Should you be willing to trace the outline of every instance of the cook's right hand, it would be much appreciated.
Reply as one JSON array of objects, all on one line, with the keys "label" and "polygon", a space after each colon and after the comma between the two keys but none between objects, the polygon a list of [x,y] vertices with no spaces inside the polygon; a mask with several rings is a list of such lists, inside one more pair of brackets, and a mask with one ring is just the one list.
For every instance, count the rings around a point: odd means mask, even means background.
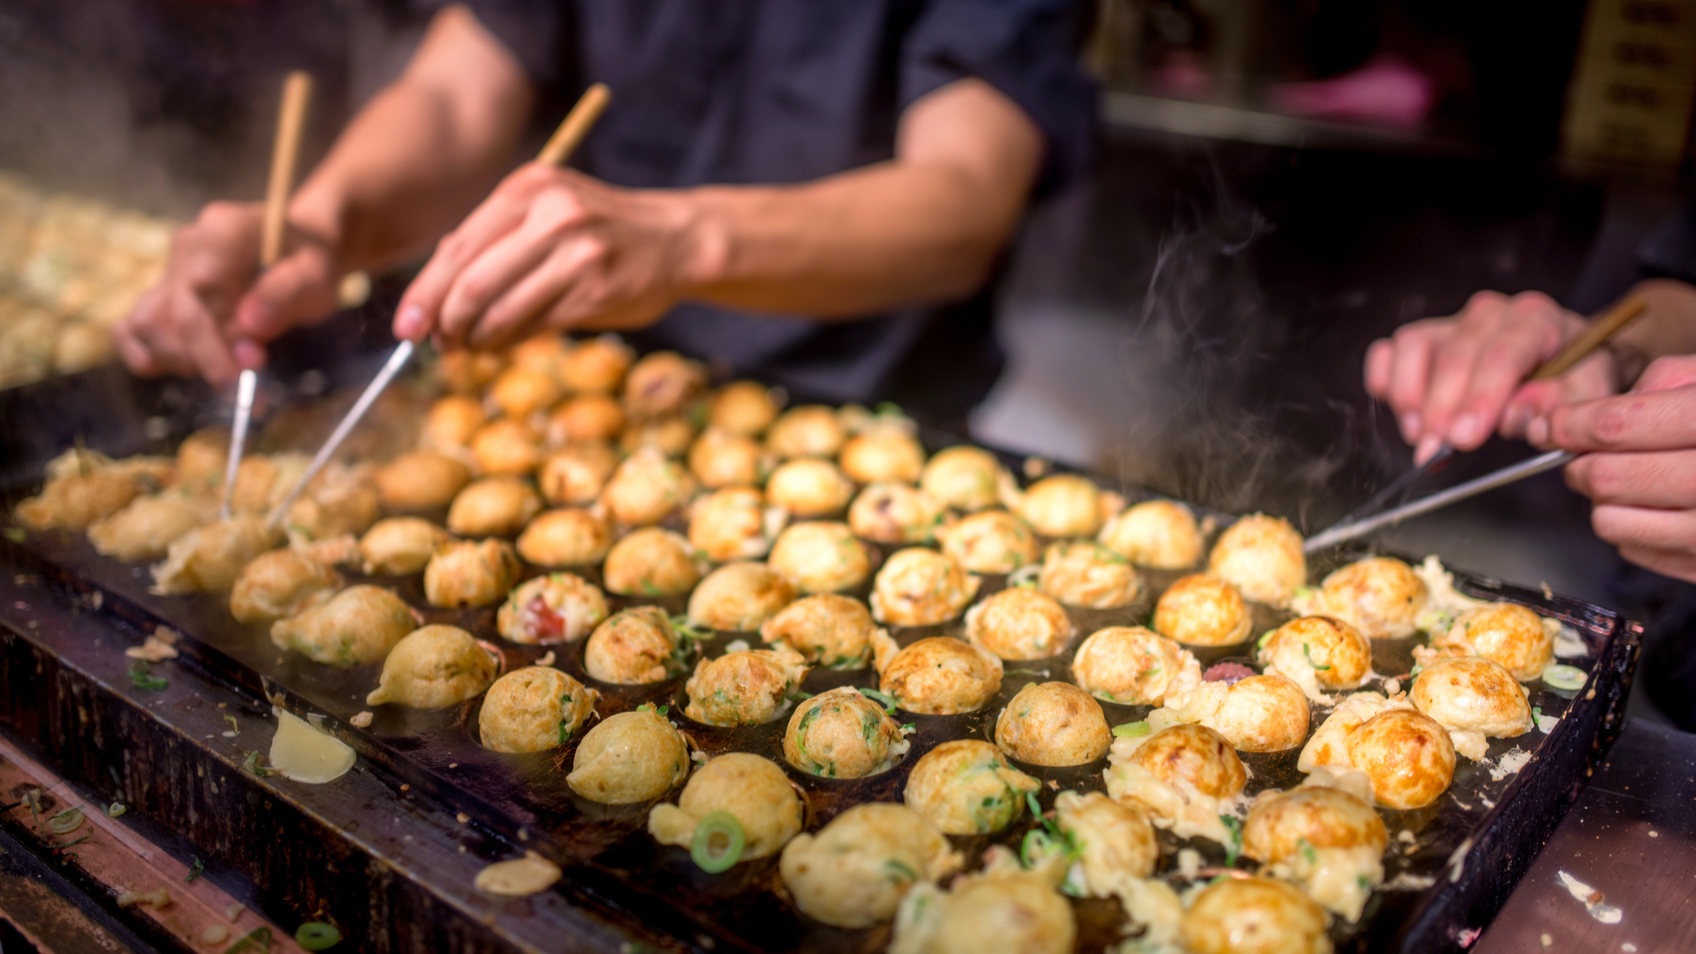
[{"label": "cook's right hand", "polygon": [[260,275],[259,263],[262,205],[218,202],[208,205],[193,223],[179,229],[174,236],[166,272],[159,285],[147,292],[115,331],[116,345],[125,363],[138,375],[202,377],[215,386],[227,385],[244,368],[261,368],[266,361],[266,344],[294,326],[315,322],[335,311],[338,269],[328,242],[290,230],[283,259]]},{"label": "cook's right hand", "polygon": [[1368,350],[1365,373],[1367,391],[1391,406],[1405,440],[1416,446],[1415,461],[1422,464],[1445,442],[1461,451],[1475,449],[1497,430],[1505,437],[1522,437],[1530,421],[1560,405],[1612,395],[1620,390],[1619,373],[1610,352],[1602,348],[1559,377],[1546,381],[1522,384],[1531,373],[1585,327],[1586,321],[1539,292],[1528,292],[1510,296],[1486,290],[1475,294],[1457,316],[1414,321],[1398,329],[1391,338],[1376,340]]}]

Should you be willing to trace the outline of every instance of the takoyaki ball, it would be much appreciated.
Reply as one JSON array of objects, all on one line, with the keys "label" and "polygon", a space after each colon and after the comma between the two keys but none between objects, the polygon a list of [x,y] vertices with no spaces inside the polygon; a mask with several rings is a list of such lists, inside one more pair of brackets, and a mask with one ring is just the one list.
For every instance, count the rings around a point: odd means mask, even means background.
[{"label": "takoyaki ball", "polygon": [[1352,922],[1357,921],[1373,887],[1383,881],[1382,855],[1389,841],[1383,820],[1370,804],[1342,790],[1328,787],[1304,787],[1259,799],[1252,806],[1242,830],[1242,853],[1263,864],[1281,866],[1314,901]]},{"label": "takoyaki ball", "polygon": [[488,539],[480,541],[450,541],[440,545],[425,567],[424,589],[427,600],[434,606],[451,607],[488,606],[500,601],[518,581],[523,568],[511,545],[503,541]]},{"label": "takoyaki ball", "polygon": [[363,562],[363,572],[369,575],[405,575],[422,571],[429,562],[437,547],[449,539],[449,534],[439,526],[417,517],[395,517],[378,521],[360,538],[359,549]]},{"label": "takoyaki ball", "polygon": [[563,381],[564,366],[572,347],[562,334],[550,331],[539,334],[518,343],[510,349],[508,356],[511,366],[543,373],[558,381]]},{"label": "takoyaki ball", "polygon": [[108,517],[122,509],[143,492],[143,488],[135,480],[98,471],[76,474],[49,481],[39,495],[27,498],[16,506],[15,515],[19,522],[31,530],[41,531],[57,528],[84,531],[95,521]]},{"label": "takoyaki ball", "polygon": [[754,632],[785,606],[794,601],[797,595],[794,586],[764,563],[745,561],[727,563],[711,572],[697,585],[688,602],[688,617],[692,625],[720,631]]},{"label": "takoyaki ball", "polygon": [[1455,649],[1496,661],[1521,681],[1537,680],[1553,658],[1553,627],[1545,627],[1543,619],[1527,607],[1508,603],[1497,603],[1463,612],[1445,632],[1434,637],[1433,646],[1443,649]]},{"label": "takoyaki ball", "polygon": [[576,443],[609,443],[617,439],[624,430],[626,419],[622,406],[610,396],[599,394],[583,394],[565,401],[549,414],[545,431],[547,443],[555,447]]},{"label": "takoyaki ball", "polygon": [[790,717],[783,742],[785,760],[801,772],[831,778],[858,778],[883,772],[891,767],[908,751],[909,745],[902,730],[882,707],[851,686],[843,686],[824,692],[802,702]]},{"label": "takoyaki ball", "polygon": [[844,522],[806,522],[792,525],[782,532],[772,547],[768,562],[772,569],[789,581],[802,593],[826,593],[846,590],[859,586],[870,573],[870,553]]},{"label": "takoyaki ball", "polygon": [[1373,717],[1347,735],[1346,748],[1351,767],[1364,771],[1371,782],[1375,801],[1380,806],[1395,809],[1421,808],[1434,802],[1451,785],[1455,766],[1455,752],[1450,735],[1441,724],[1421,713],[1408,709],[1390,709]]},{"label": "takoyaki ball", "polygon": [[1206,646],[1226,646],[1238,644],[1248,637],[1252,623],[1250,611],[1237,588],[1211,572],[1186,575],[1172,583],[1159,599],[1153,619],[1153,628],[1179,643]]},{"label": "takoyaki ball", "polygon": [[482,477],[468,484],[454,497],[446,518],[447,528],[453,533],[466,536],[509,536],[518,532],[533,517],[542,510],[542,500],[527,480],[509,476]]},{"label": "takoyaki ball", "polygon": [[764,386],[754,381],[734,381],[719,389],[710,399],[707,414],[708,427],[734,434],[748,436],[758,435],[773,423],[780,411],[780,401]]},{"label": "takoyaki ball", "polygon": [[834,594],[822,594],[802,598],[790,604],[766,621],[760,629],[761,639],[774,648],[798,652],[810,665],[836,670],[864,668],[871,656],[871,637],[879,630],[868,609],[858,600]]},{"label": "takoyaki ball", "polygon": [[702,571],[688,540],[673,531],[650,527],[637,530],[616,541],[607,553],[602,570],[603,585],[607,591],[620,595],[657,597],[678,595],[689,592],[701,578]]},{"label": "takoyaki ball", "polygon": [[696,435],[696,428],[686,419],[679,417],[666,417],[645,420],[628,424],[618,437],[621,450],[628,454],[642,448],[654,448],[669,457],[682,458],[691,447]]},{"label": "takoyaki ball", "polygon": [[[1168,689],[1199,680],[1199,665],[1195,658],[1171,640],[1143,627],[1114,626],[1098,630],[1085,639],[1074,655],[1071,671],[1078,686],[1099,699],[1126,705],[1163,705]],[[1174,682],[1187,669],[1192,677]]]},{"label": "takoyaki ball", "polygon": [[779,867],[783,883],[796,906],[811,919],[836,927],[852,929],[867,927],[892,918],[902,898],[915,882],[933,882],[960,868],[961,860],[944,835],[922,815],[902,805],[874,801],[849,808],[815,834],[800,833],[785,846]]},{"label": "takoyaki ball", "polygon": [[565,777],[568,785],[577,796],[603,804],[632,804],[656,799],[685,780],[692,761],[685,737],[651,706],[645,706],[608,716],[586,733],[574,754],[572,771]]},{"label": "takoyaki ball", "polygon": [[408,512],[434,510],[448,505],[470,480],[470,472],[466,465],[456,458],[429,451],[415,451],[403,454],[375,472],[375,481],[384,506],[391,511]]},{"label": "takoyaki ball", "polygon": [[1053,599],[1029,588],[1015,587],[1000,591],[969,609],[965,615],[966,637],[971,643],[1005,660],[1032,660],[1057,655],[1075,633],[1075,628],[1061,605]]},{"label": "takoyaki ball", "polygon": [[730,652],[717,658],[700,660],[685,687],[690,700],[683,714],[702,724],[728,727],[764,724],[775,720],[788,710],[808,667],[798,653],[763,649]]},{"label": "takoyaki ball", "polygon": [[998,503],[1003,469],[994,455],[980,448],[969,446],[955,446],[940,451],[925,464],[920,479],[921,488],[941,506],[966,511],[974,511],[994,506]]},{"label": "takoyaki ball", "polygon": [[621,462],[603,489],[601,499],[614,522],[623,526],[640,527],[656,524],[687,502],[694,491],[694,482],[681,466],[655,448],[641,448]]},{"label": "takoyaki ball", "polygon": [[932,538],[943,512],[941,506],[926,493],[905,484],[870,484],[855,497],[849,511],[849,525],[859,537],[876,542],[894,544],[922,543]]},{"label": "takoyaki ball", "polygon": [[291,537],[309,540],[323,540],[362,533],[375,523],[382,511],[379,492],[369,478],[370,468],[347,469],[333,463],[324,469],[301,496],[291,505],[283,523]]},{"label": "takoyaki ball", "polygon": [[1236,586],[1246,598],[1277,607],[1287,606],[1298,587],[1305,585],[1307,573],[1302,538],[1286,520],[1260,514],[1241,517],[1221,534],[1209,556],[1208,570]]},{"label": "takoyaki ball", "polygon": [[1093,537],[1100,529],[1113,506],[1115,497],[1103,494],[1093,481],[1079,475],[1059,474],[1039,480],[1013,499],[1014,509],[1042,534],[1055,538],[1076,537]]},{"label": "takoyaki ball", "polygon": [[225,474],[231,437],[228,427],[218,425],[199,429],[188,436],[178,447],[175,459],[175,477],[177,485],[197,488],[220,483]]},{"label": "takoyaki ball", "polygon": [[844,473],[859,483],[888,482],[916,483],[920,479],[925,460],[923,446],[901,427],[875,425],[849,439],[840,450],[839,463]]},{"label": "takoyaki ball", "polygon": [[154,591],[161,594],[201,592],[222,592],[230,589],[243,568],[254,558],[282,541],[282,530],[267,526],[264,517],[251,514],[239,514],[230,518],[194,528],[171,543],[165,560],[151,568],[155,582]]},{"label": "takoyaki ball", "polygon": [[515,366],[507,369],[494,381],[488,392],[489,402],[508,418],[523,419],[536,412],[550,407],[563,397],[563,388],[553,376],[538,370]]},{"label": "takoyaki ball", "polygon": [[1010,954],[1070,954],[1074,949],[1078,928],[1071,904],[1055,890],[1048,878],[1038,872],[1018,870],[1015,864],[1012,870],[957,879],[949,893],[931,884],[921,884],[910,891],[900,904],[889,954],[974,954],[990,950]]},{"label": "takoyaki ball", "polygon": [[497,629],[503,637],[516,643],[535,644],[574,641],[585,637],[608,616],[607,602],[600,588],[570,573],[554,573],[529,580],[514,589],[497,614]]},{"label": "takoyaki ball", "polygon": [[981,582],[977,577],[968,574],[952,559],[934,550],[911,546],[892,555],[876,575],[870,602],[873,615],[879,622],[901,626],[920,626],[942,623],[957,618],[976,595]]},{"label": "takoyaki ball", "polygon": [[801,517],[818,517],[840,512],[848,505],[854,494],[854,485],[836,466],[825,460],[807,458],[792,460],[778,466],[768,478],[766,489],[768,500],[775,505]]},{"label": "takoyaki ball", "polygon": [[1229,877],[1216,880],[1198,894],[1184,916],[1181,929],[1182,945],[1193,954],[1330,954],[1334,949],[1328,933],[1328,918],[1324,910],[1295,887],[1279,880],[1257,877]]},{"label": "takoyaki ball", "polygon": [[949,637],[931,637],[918,641],[896,653],[880,666],[880,690],[897,701],[901,709],[921,714],[942,715],[973,712],[988,704],[999,690],[1004,672],[1000,659],[963,641]]},{"label": "takoyaki ball", "polygon": [[240,622],[269,624],[302,611],[306,608],[328,599],[343,585],[342,577],[331,567],[293,548],[283,548],[262,553],[244,567],[234,583],[230,598],[230,614]]},{"label": "takoyaki ball", "polygon": [[473,395],[479,393],[493,381],[507,365],[506,357],[498,354],[465,350],[457,350],[440,355],[436,367],[436,376],[450,392],[456,395]]},{"label": "takoyaki ball", "polygon": [[706,488],[717,488],[741,485],[756,486],[762,483],[774,464],[773,458],[752,437],[718,429],[709,429],[689,448],[688,463],[690,471]]},{"label": "takoyaki ball", "polygon": [[542,666],[526,666],[503,675],[490,686],[481,705],[478,722],[482,745],[495,751],[511,753],[541,752],[566,743],[581,730],[593,713],[600,694],[560,670]]},{"label": "takoyaki ball", "polygon": [[1119,554],[1091,541],[1072,541],[1052,544],[1047,548],[1037,582],[1040,591],[1068,605],[1099,609],[1125,606],[1135,602],[1142,594],[1143,583],[1137,571]]},{"label": "takoyaki ball", "polygon": [[1334,616],[1352,625],[1370,639],[1400,638],[1413,635],[1417,630],[1416,620],[1427,605],[1429,596],[1426,585],[1405,562],[1389,557],[1375,557],[1357,561],[1335,571],[1326,577],[1317,594],[1317,605],[1312,612]]},{"label": "takoyaki ball", "polygon": [[996,744],[1010,757],[1026,763],[1047,766],[1068,766],[1085,764],[1105,756],[1112,739],[1111,732],[1099,703],[1085,691],[1068,682],[1029,683],[1015,695],[998,718],[995,729]]},{"label": "takoyaki ball", "polygon": [[1335,691],[1359,688],[1371,674],[1371,648],[1367,639],[1353,627],[1339,619],[1322,616],[1306,616],[1290,621],[1275,630],[1258,652],[1258,661],[1273,671],[1292,679],[1312,698],[1319,700],[1321,690]]},{"label": "takoyaki ball", "polygon": [[1414,677],[1408,698],[1416,708],[1451,731],[1451,739],[1460,753],[1476,761],[1484,758],[1486,753],[1485,737],[1510,738],[1522,735],[1532,727],[1533,719],[1526,693],[1510,672],[1494,661],[1480,656],[1441,658],[1427,665]]},{"label": "takoyaki ball", "polygon": [[608,683],[629,685],[659,682],[685,672],[688,648],[681,640],[663,609],[650,606],[638,606],[616,613],[595,628],[585,646],[585,669],[592,678]]},{"label": "takoyaki ball", "polygon": [[420,444],[426,449],[449,451],[469,447],[473,436],[487,421],[488,417],[480,402],[469,396],[456,394],[444,397],[436,401],[427,415]]},{"label": "takoyaki ball", "polygon": [[617,392],[635,358],[633,351],[614,335],[607,334],[588,340],[578,342],[567,355],[562,367],[562,376],[567,388],[576,393],[612,394]]},{"label": "takoyaki ball", "polygon": [[271,641],[279,648],[294,651],[322,664],[346,668],[371,664],[383,660],[400,640],[417,627],[418,622],[412,610],[394,592],[375,586],[357,585],[348,588],[296,615],[274,622],[270,632]]},{"label": "takoyaki ball", "polygon": [[1194,566],[1201,560],[1203,539],[1193,513],[1183,504],[1168,500],[1152,500],[1139,503],[1109,519],[1099,532],[1099,542],[1126,557],[1134,565],[1160,569],[1186,569]]},{"label": "takoyaki ball", "polygon": [[835,409],[819,405],[803,405],[788,409],[771,424],[766,438],[767,448],[782,459],[808,457],[830,458],[838,453],[846,439],[846,432]]},{"label": "takoyaki ball", "polygon": [[1307,738],[1310,721],[1310,710],[1306,696],[1295,682],[1276,673],[1246,677],[1234,683],[1226,691],[1223,704],[1205,723],[1226,737],[1237,750],[1247,752],[1280,752],[1300,747]]},{"label": "takoyaki ball", "polygon": [[[248,455],[239,465],[236,484],[231,496],[232,511],[267,512],[285,496],[305,472],[311,460],[303,454],[284,453],[272,455]],[[314,480],[314,485],[324,477],[320,476]]]},{"label": "takoyaki ball", "polygon": [[535,472],[543,460],[543,451],[534,430],[522,420],[511,418],[500,418],[481,427],[473,435],[470,444],[471,453],[480,471],[485,474],[522,476]]},{"label": "takoyaki ball", "polygon": [[1150,822],[1161,828],[1171,830],[1181,838],[1200,836],[1224,843],[1232,837],[1219,817],[1242,793],[1248,773],[1230,742],[1218,732],[1201,725],[1184,723],[1171,726],[1146,736],[1115,739],[1111,747],[1110,766],[1104,775],[1108,794],[1117,800],[1137,803],[1149,813]]},{"label": "takoyaki ball", "polygon": [[1079,793],[1065,790],[1055,798],[1056,822],[1061,832],[1069,837],[1077,849],[1084,889],[1090,896],[1107,897],[1127,878],[1147,878],[1152,872],[1160,854],[1155,831],[1144,810],[1136,802],[1122,803],[1100,792]]},{"label": "takoyaki ball", "polygon": [[961,739],[944,742],[922,756],[913,767],[904,791],[905,803],[947,834],[969,835],[994,833],[1003,829],[1023,812],[1026,794],[1039,790],[1040,782],[1013,767],[996,747],[983,740]]},{"label": "takoyaki ball", "polygon": [[385,658],[378,687],[367,694],[366,705],[394,703],[413,708],[438,709],[471,699],[487,690],[498,675],[498,661],[464,629],[448,625],[427,625],[414,630],[399,641]]},{"label": "takoyaki ball", "polygon": [[936,531],[944,553],[958,561],[967,572],[986,574],[1004,574],[1035,562],[1039,556],[1039,545],[1034,530],[1022,519],[1004,510],[989,510],[973,514],[955,522],[942,524]]},{"label": "takoyaki ball", "polygon": [[694,841],[697,825],[712,815],[725,812],[737,820],[744,839],[739,861],[753,860],[775,854],[804,827],[803,804],[781,768],[766,758],[748,753],[734,752],[711,758],[696,771],[685,786],[677,805],[663,804],[654,806],[649,818],[649,832],[659,843],[689,847]]},{"label": "takoyaki ball", "polygon": [[689,543],[706,559],[717,562],[762,557],[768,552],[783,515],[774,509],[766,507],[763,494],[755,488],[743,486],[720,489],[695,500],[689,507]]},{"label": "takoyaki ball", "polygon": [[585,505],[599,497],[606,483],[618,465],[618,455],[608,446],[596,443],[570,445],[552,453],[543,462],[537,477],[537,483],[545,499],[552,505]]},{"label": "takoyaki ball", "polygon": [[679,414],[706,389],[707,377],[703,365],[671,351],[658,351],[641,358],[630,370],[624,381],[623,402],[631,417],[648,418]]},{"label": "takoyaki ball", "polygon": [[139,563],[157,559],[165,555],[171,542],[212,518],[216,512],[216,502],[212,497],[191,495],[180,490],[169,490],[134,499],[122,509],[89,525],[87,532],[89,540],[99,553],[129,563]]},{"label": "takoyaki ball", "polygon": [[526,561],[538,566],[557,567],[586,565],[600,562],[611,546],[612,534],[610,526],[592,511],[578,508],[561,508],[540,513],[528,523],[516,541],[517,549]]}]

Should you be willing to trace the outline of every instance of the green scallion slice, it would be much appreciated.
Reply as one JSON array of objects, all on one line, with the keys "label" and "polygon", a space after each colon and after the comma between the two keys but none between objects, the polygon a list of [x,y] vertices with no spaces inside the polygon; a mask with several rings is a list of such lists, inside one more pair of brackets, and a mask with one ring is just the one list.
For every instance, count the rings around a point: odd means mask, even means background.
[{"label": "green scallion slice", "polygon": [[893,714],[899,706],[896,699],[889,695],[877,690],[868,688],[860,688],[859,692],[865,696],[883,705],[887,714]]},{"label": "green scallion slice", "polygon": [[1113,728],[1112,733],[1115,737],[1126,738],[1145,736],[1151,732],[1151,726],[1146,720],[1118,725]]},{"label": "green scallion slice", "polygon": [[309,951],[318,951],[327,949],[339,943],[342,939],[342,933],[333,925],[322,922],[304,922],[295,933],[295,939],[302,948]]},{"label": "green scallion slice", "polygon": [[709,813],[697,822],[691,846],[691,856],[699,868],[709,873],[720,873],[734,866],[740,859],[746,844],[744,829],[734,815],[722,810]]},{"label": "green scallion slice", "polygon": [[1544,683],[1554,689],[1572,691],[1582,688],[1587,681],[1587,674],[1582,670],[1573,666],[1558,663],[1550,665],[1543,670],[1541,677]]}]

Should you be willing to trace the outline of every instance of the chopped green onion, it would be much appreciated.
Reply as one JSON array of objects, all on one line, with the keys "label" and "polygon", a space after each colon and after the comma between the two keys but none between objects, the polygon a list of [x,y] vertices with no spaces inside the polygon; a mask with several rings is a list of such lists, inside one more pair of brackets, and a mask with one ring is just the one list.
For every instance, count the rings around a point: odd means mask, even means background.
[{"label": "chopped green onion", "polygon": [[224,954],[237,954],[250,950],[266,952],[270,952],[273,941],[273,936],[269,926],[260,926],[242,937],[225,950]]},{"label": "chopped green onion", "polygon": [[1332,669],[1332,665],[1317,665],[1312,659],[1309,644],[1303,642],[1302,647],[1304,656],[1310,666],[1317,670],[1323,671]]},{"label": "chopped green onion", "polygon": [[1542,681],[1553,689],[1574,691],[1583,687],[1587,680],[1587,674],[1582,670],[1573,666],[1558,663],[1549,665],[1542,671]]},{"label": "chopped green onion", "polygon": [[1025,868],[1033,867],[1052,850],[1052,841],[1047,833],[1039,828],[1034,828],[1027,832],[1021,844],[1020,858]]},{"label": "chopped green onion", "polygon": [[1150,733],[1151,727],[1148,721],[1138,721],[1115,726],[1112,731],[1113,736],[1121,738],[1127,738],[1144,736]]},{"label": "chopped green onion", "polygon": [[1277,631],[1277,629],[1269,629],[1262,634],[1256,643],[1257,649],[1263,649]]},{"label": "chopped green onion", "polygon": [[80,808],[74,807],[60,812],[50,817],[48,823],[49,829],[56,834],[67,834],[79,828],[85,818]]},{"label": "chopped green onion", "polygon": [[736,817],[728,812],[720,810],[709,813],[697,823],[691,846],[691,856],[699,868],[709,873],[720,873],[734,866],[740,859],[746,843],[745,831]]},{"label": "chopped green onion", "polygon": [[23,528],[17,527],[8,527],[3,531],[6,539],[14,543],[23,543],[27,538],[27,533]]},{"label": "chopped green onion", "polygon": [[111,818],[116,818],[121,816],[127,812],[127,806],[120,802],[115,801],[107,807],[106,812],[107,816]]},{"label": "chopped green onion", "polygon": [[129,673],[133,686],[138,689],[145,691],[159,691],[168,687],[168,681],[164,678],[150,675],[150,668],[147,662],[138,660],[132,667]]},{"label": "chopped green onion", "polygon": [[669,705],[657,705],[650,703],[645,703],[637,706],[637,711],[647,711],[652,712],[663,718],[669,711]]},{"label": "chopped green onion", "polygon": [[202,875],[204,871],[204,862],[196,856],[191,855],[192,863],[188,872],[182,882],[186,884],[191,883]]},{"label": "chopped green onion", "polygon": [[1026,792],[1026,804],[1033,818],[1039,821],[1042,819],[1042,810],[1034,792]]},{"label": "chopped green onion", "polygon": [[1220,819],[1229,834],[1230,840],[1225,846],[1226,859],[1225,863],[1228,867],[1234,865],[1241,851],[1242,843],[1242,821],[1232,816],[1221,815]]},{"label": "chopped green onion", "polygon": [[884,866],[891,880],[898,884],[907,884],[919,880],[918,872],[910,865],[898,859],[887,859]]},{"label": "chopped green onion", "polygon": [[302,948],[309,951],[324,950],[337,944],[342,940],[342,934],[335,926],[321,922],[304,922],[295,933],[295,939]]},{"label": "chopped green onion", "polygon": [[874,689],[866,688],[859,688],[859,692],[865,696],[883,705],[887,714],[892,714],[898,709],[898,703],[896,699],[889,695]]}]

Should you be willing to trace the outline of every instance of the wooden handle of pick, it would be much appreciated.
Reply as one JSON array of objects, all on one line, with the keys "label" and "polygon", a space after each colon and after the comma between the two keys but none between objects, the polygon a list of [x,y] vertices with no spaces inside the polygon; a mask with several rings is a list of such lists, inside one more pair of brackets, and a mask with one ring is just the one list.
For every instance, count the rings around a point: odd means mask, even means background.
[{"label": "wooden handle of pick", "polygon": [[1560,375],[1604,344],[1647,310],[1647,303],[1641,297],[1633,296],[1620,302],[1590,325],[1578,336],[1572,340],[1554,357],[1537,369],[1528,380],[1534,381],[1549,379]]},{"label": "wooden handle of pick", "polygon": [[562,165],[581,143],[598,120],[610,102],[611,96],[609,88],[605,84],[596,82],[587,89],[557,128],[539,154],[537,162],[552,166]]},{"label": "wooden handle of pick", "polygon": [[287,204],[294,180],[301,135],[312,86],[311,76],[302,71],[293,71],[287,76],[283,89],[266,198],[262,233],[261,264],[268,268],[281,258],[285,232]]}]

